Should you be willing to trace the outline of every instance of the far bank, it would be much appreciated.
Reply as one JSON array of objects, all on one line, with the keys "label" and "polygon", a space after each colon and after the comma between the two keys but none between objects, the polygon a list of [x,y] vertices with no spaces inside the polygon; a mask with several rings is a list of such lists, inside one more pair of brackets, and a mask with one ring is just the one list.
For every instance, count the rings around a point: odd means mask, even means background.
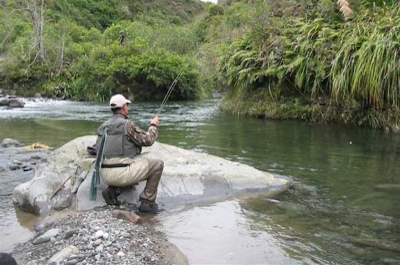
[{"label": "far bank", "polygon": [[280,120],[298,120],[316,123],[333,124],[349,125],[367,128],[379,129],[396,133],[400,132],[400,128],[399,124],[400,118],[400,109],[395,107],[378,109],[370,108],[366,108],[354,100],[344,101],[339,104],[335,104],[328,99],[320,98],[314,101],[297,97],[289,97],[276,100],[271,98],[267,89],[250,93],[237,94],[231,93],[226,95],[222,101],[220,106],[221,110],[235,115],[255,117],[263,119]]}]

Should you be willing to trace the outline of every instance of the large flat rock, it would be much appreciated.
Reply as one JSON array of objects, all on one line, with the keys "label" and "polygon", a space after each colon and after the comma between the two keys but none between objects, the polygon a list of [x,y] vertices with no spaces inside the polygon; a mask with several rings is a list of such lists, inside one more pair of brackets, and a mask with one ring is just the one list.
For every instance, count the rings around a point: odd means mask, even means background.
[{"label": "large flat rock", "polygon": [[[264,194],[273,194],[286,190],[290,183],[285,179],[276,177],[270,173],[261,171],[249,166],[211,155],[187,150],[173,146],[156,142],[153,146],[144,149],[142,155],[162,159],[164,163],[164,170],[158,192],[158,201],[174,204],[181,204],[190,201],[210,199],[223,199],[238,192],[250,192],[262,190]],[[86,147],[94,143],[97,136],[84,136],[72,140],[49,155],[48,162],[39,165],[34,178],[30,181],[15,188],[13,196],[14,202],[25,210],[37,213],[43,213],[53,208],[60,209],[67,207],[76,201],[76,208],[82,210],[92,209],[97,206],[105,205],[100,192],[107,187],[102,182],[99,188],[96,201],[89,201],[90,182],[93,170],[94,157],[87,154]],[[143,182],[137,186],[124,192],[120,197],[123,202],[136,203],[145,183]],[[63,189],[50,201],[50,196],[60,183],[70,175],[72,176]]]}]

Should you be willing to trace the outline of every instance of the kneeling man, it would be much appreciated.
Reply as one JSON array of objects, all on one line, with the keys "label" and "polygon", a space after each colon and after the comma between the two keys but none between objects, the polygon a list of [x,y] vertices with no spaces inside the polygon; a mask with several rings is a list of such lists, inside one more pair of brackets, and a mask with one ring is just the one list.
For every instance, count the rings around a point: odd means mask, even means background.
[{"label": "kneeling man", "polygon": [[132,102],[119,93],[111,97],[110,102],[112,117],[97,128],[98,137],[96,143],[97,150],[98,149],[100,140],[103,135],[105,130],[107,130],[107,141],[103,153],[104,158],[102,162],[100,173],[103,180],[109,187],[101,193],[107,204],[112,205],[119,205],[118,197],[122,188],[131,186],[141,181],[146,180],[146,185],[139,199],[141,203],[139,207],[139,212],[157,213],[163,210],[155,203],[159,183],[162,175],[164,165],[162,160],[149,158],[140,156],[142,150],[142,146],[150,146],[157,140],[159,120],[157,116],[150,121],[150,125],[147,131],[142,130],[132,121],[127,119],[128,111],[128,105]]}]

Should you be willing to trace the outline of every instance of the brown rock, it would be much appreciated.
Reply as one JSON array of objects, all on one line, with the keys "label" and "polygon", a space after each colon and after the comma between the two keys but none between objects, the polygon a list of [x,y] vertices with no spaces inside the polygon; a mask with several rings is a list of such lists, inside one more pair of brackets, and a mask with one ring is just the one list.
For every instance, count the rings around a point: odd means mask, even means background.
[{"label": "brown rock", "polygon": [[121,210],[113,210],[112,215],[116,218],[125,220],[137,224],[135,223],[140,223],[142,222],[142,218],[134,213],[129,211]]}]

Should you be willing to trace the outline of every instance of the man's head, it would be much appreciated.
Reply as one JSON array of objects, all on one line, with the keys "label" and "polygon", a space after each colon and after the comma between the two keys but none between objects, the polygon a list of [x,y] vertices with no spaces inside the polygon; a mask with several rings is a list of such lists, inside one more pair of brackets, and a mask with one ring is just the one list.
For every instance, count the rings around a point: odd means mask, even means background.
[{"label": "man's head", "polygon": [[117,95],[112,96],[110,100],[110,106],[113,113],[114,114],[120,114],[127,115],[128,113],[128,104],[132,103],[131,102],[130,100],[126,99],[123,95],[119,94],[115,94]]}]

